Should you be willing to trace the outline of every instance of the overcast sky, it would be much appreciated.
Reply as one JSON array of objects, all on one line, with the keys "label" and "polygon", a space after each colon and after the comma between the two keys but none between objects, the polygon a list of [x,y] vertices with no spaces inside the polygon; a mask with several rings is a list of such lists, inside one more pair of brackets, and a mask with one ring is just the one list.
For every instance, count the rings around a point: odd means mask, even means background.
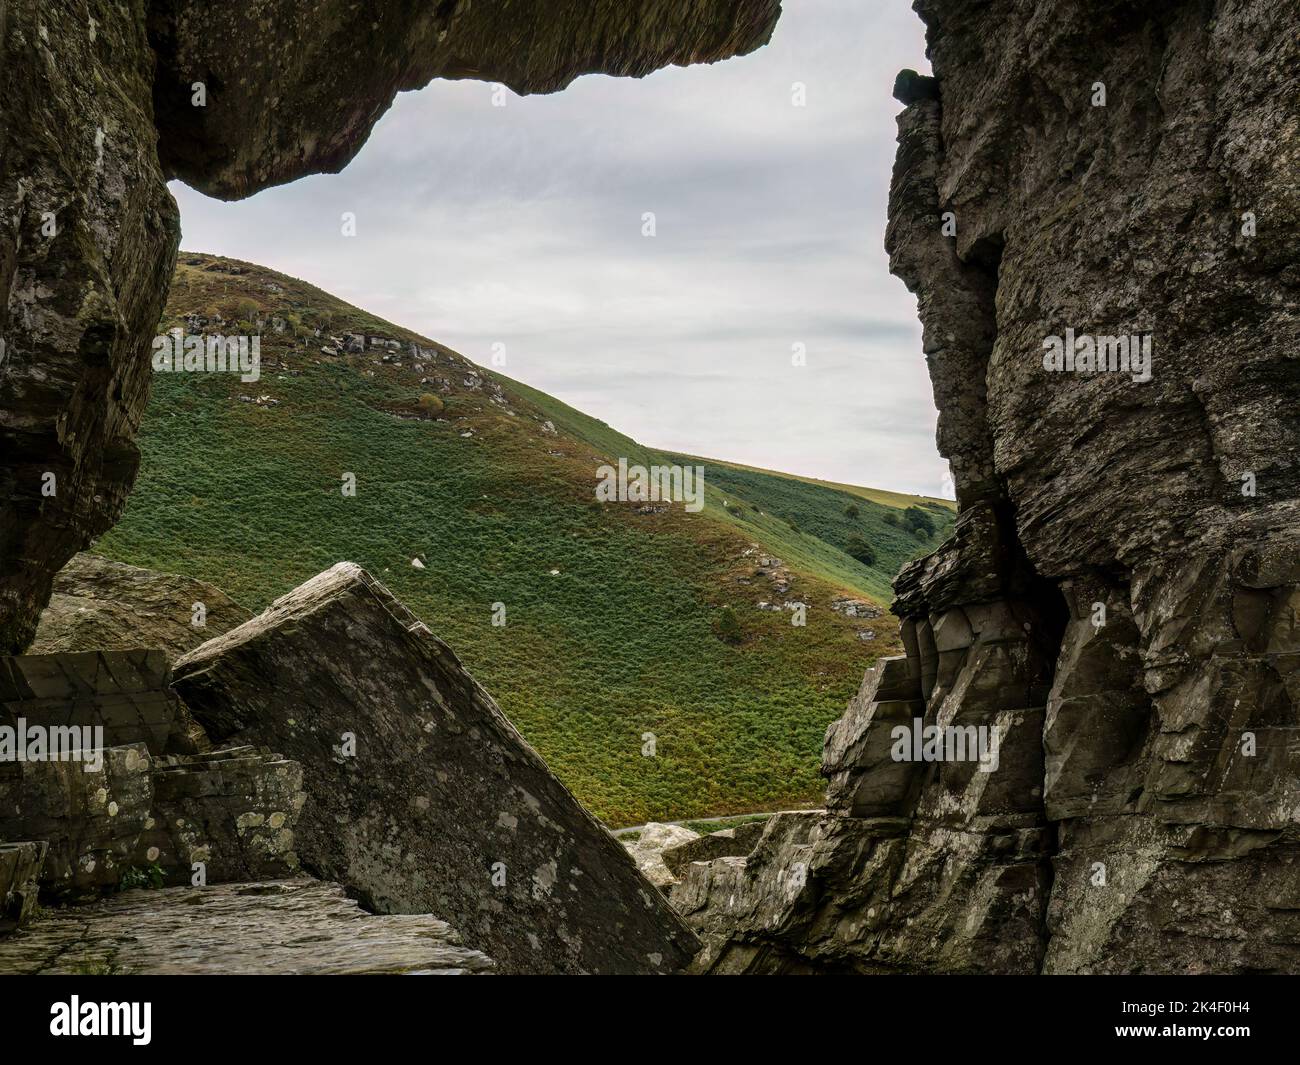
[{"label": "overcast sky", "polygon": [[[443,80],[399,98],[343,174],[310,177],[232,205],[209,199],[175,182],[185,249],[246,259],[303,279],[388,320],[421,332],[487,365],[495,343],[505,344],[505,372],[611,424],[644,444],[845,482],[946,496],[946,466],[934,448],[935,416],[912,295],[888,271],[882,244],[899,105],[890,95],[894,76],[903,66],[927,71],[922,25],[905,0],[789,0],[771,45],[747,57],[709,66],[662,70],[642,80],[584,77],[560,94],[493,101],[492,86]],[[340,215],[355,212],[356,236],[341,235]],[[806,107],[793,106],[793,84],[806,85]],[[645,213],[655,215],[656,236],[642,236]],[[791,365],[796,343],[806,347],[806,366]]]}]

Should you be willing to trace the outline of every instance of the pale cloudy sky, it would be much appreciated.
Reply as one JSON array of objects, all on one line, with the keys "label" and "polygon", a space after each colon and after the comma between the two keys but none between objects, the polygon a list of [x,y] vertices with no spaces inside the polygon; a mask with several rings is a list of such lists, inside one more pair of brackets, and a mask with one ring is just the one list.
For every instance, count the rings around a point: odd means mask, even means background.
[{"label": "pale cloudy sky", "polygon": [[[927,71],[922,25],[905,0],[786,0],[786,12],[768,48],[715,66],[662,70],[642,80],[584,77],[560,94],[492,101],[493,89],[481,83],[436,81],[420,92],[402,94],[344,173],[307,178],[231,205],[208,199],[175,182],[186,248],[250,260],[308,281],[387,319],[424,333],[487,365],[496,342],[505,344],[505,373],[552,394],[649,445],[830,479],[943,495],[946,467],[933,446],[935,416],[912,295],[888,271],[882,244],[899,105],[889,93],[902,66]],[[356,237],[341,236],[340,215],[356,214]],[[792,84],[806,85],[806,107],[792,106]],[[641,236],[644,213],[656,215],[656,236]],[[806,366],[790,364],[794,344],[806,345]]]}]

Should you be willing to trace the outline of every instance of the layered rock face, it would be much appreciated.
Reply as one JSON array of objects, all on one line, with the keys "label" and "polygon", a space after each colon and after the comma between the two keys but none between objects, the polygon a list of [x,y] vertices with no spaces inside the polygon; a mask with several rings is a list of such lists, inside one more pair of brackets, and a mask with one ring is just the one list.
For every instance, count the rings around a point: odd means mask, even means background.
[{"label": "layered rock face", "polygon": [[469,945],[490,955],[505,973],[669,973],[683,969],[698,947],[692,934],[604,827],[575,800],[443,643],[361,568],[343,562],[273,603],[265,613],[177,660],[174,686],[214,742],[265,744],[301,764],[309,800],[296,831],[296,851],[312,874],[344,884],[371,909],[383,913],[432,913],[452,924]]},{"label": "layered rock face", "polygon": [[307,174],[341,169],[355,154],[399,90],[419,88],[435,76],[500,80],[518,92],[553,92],[584,72],[642,75],[664,64],[717,61],[765,43],[779,14],[780,0],[660,0],[630,5],[617,0],[524,0],[504,5],[455,0],[391,0],[361,5],[322,0],[249,2],[12,0],[0,12],[0,490],[0,653],[16,653],[29,646],[54,575],[68,559],[117,521],[139,465],[135,437],[147,396],[150,346],[164,304],[179,239],[178,217],[164,179],[175,176],[210,194],[236,199]]},{"label": "layered rock face", "polygon": [[110,527],[120,513],[140,462],[135,439],[147,392],[149,344],[163,308],[179,236],[177,212],[157,156],[152,101],[154,57],[146,36],[144,0],[110,4],[14,0],[0,14],[0,374],[0,654],[20,651],[29,644],[54,574],[71,555]]},{"label": "layered rock face", "polygon": [[[1217,3],[919,0],[937,84],[905,77],[887,242],[893,269],[916,294],[939,414],[939,447],[953,467],[961,513],[953,539],[903,572],[895,586],[908,657],[882,663],[827,736],[823,772],[830,778],[827,814],[774,817],[753,855],[694,865],[673,897],[707,941],[698,966],[715,971],[1300,972],[1300,754],[1292,739],[1300,721],[1300,324],[1297,311],[1300,143],[1300,42],[1293,10],[1261,0]],[[917,726],[996,748],[996,767],[940,747],[937,760],[908,760]]]}]

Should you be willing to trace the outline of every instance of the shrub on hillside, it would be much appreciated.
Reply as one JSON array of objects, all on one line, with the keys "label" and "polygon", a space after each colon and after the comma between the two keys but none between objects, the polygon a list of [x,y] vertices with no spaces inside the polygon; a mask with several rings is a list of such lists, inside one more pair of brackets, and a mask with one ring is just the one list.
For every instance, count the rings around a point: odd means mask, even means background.
[{"label": "shrub on hillside", "polygon": [[860,509],[855,503],[849,503],[845,509],[845,515],[851,519],[857,519],[860,515]]},{"label": "shrub on hillside", "polygon": [[903,515],[903,522],[906,527],[916,533],[922,530],[927,537],[934,533],[934,524],[931,515],[921,508],[914,506],[908,506]]},{"label": "shrub on hillside", "polygon": [[743,638],[744,633],[734,610],[729,606],[724,606],[721,610],[713,625],[714,634],[723,642],[734,645],[740,643]]},{"label": "shrub on hillside", "polygon": [[866,565],[874,565],[877,560],[877,556],[873,547],[862,536],[854,535],[848,539],[845,549],[846,553]]},{"label": "shrub on hillside", "polygon": [[439,396],[429,393],[424,393],[418,398],[417,407],[423,416],[430,419],[437,419],[445,411],[445,403]]}]

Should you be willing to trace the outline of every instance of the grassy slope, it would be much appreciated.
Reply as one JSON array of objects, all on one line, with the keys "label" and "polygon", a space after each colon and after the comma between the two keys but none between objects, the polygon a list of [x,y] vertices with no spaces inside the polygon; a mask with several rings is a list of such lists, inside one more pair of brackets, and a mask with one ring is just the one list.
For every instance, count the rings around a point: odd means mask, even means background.
[{"label": "grassy slope", "polygon": [[[252,385],[218,374],[157,374],[141,434],[142,472],[124,518],[95,548],[110,558],[208,579],[254,610],[342,558],[368,567],[454,648],[559,775],[599,815],[616,824],[791,806],[821,797],[817,767],[822,735],[876,655],[900,653],[894,623],[843,618],[828,608],[834,595],[887,592],[885,571],[869,571],[833,547],[769,514],[730,515],[722,507],[723,484],[714,484],[704,513],[637,514],[633,505],[601,505],[594,500],[595,467],[620,455],[649,461],[655,454],[550,397],[501,377],[495,402],[490,375],[439,345],[348,306],[315,288],[249,264],[183,253],[163,327],[192,312],[227,317],[213,332],[262,331],[263,379]],[[319,348],[346,330],[416,342],[438,351],[433,363],[382,364],[376,352],[329,358]],[[791,590],[777,596],[747,553],[757,543],[790,566]],[[425,392],[436,392],[448,405],[441,420],[413,420],[387,413]],[[736,609],[745,638],[738,647],[723,642],[712,632],[722,605]],[[759,611],[760,598],[809,602],[807,627],[792,627],[789,614]],[[358,476],[355,499],[339,493],[343,472]],[[657,735],[657,756],[642,756],[644,732]],[[507,626],[490,624],[496,602],[506,604]],[[762,508],[766,483],[742,486]],[[284,334],[269,328],[270,313],[290,320]],[[878,638],[865,644],[857,634],[870,623]],[[901,543],[898,561],[922,545]],[[274,406],[239,400],[269,396]]]}]

